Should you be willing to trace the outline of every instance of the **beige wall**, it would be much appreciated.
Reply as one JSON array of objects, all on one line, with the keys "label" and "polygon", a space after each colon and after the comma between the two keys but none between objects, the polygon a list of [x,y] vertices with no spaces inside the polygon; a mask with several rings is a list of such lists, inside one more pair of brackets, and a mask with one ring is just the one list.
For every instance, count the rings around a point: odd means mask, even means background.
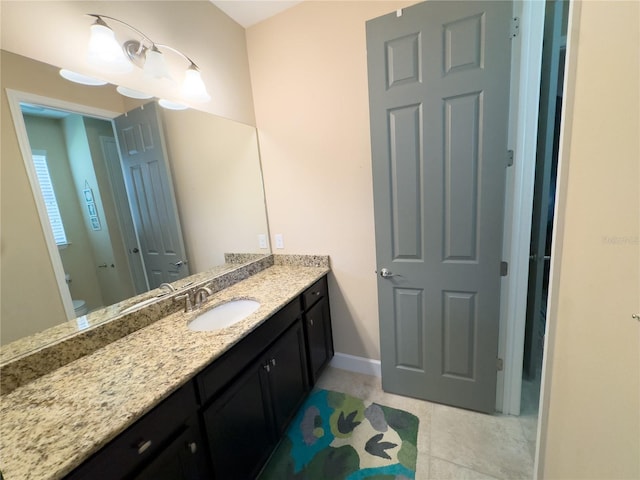
[{"label": "beige wall", "polygon": [[379,342],[369,121],[365,35],[365,21],[416,2],[340,2],[307,1],[247,30],[247,41],[271,233],[283,233],[285,248],[274,253],[330,254],[332,269],[330,290],[335,346],[338,352],[379,360]]},{"label": "beige wall", "polygon": [[[0,32],[3,49],[61,67],[102,78],[113,83],[148,92],[156,96],[177,99],[178,89],[167,81],[148,81],[139,68],[126,75],[101,72],[86,63],[86,47],[92,22],[86,13],[98,13],[111,16],[133,25],[158,43],[167,44],[185,53],[197,63],[212,99],[209,103],[193,105],[201,110],[249,124],[255,124],[244,32],[243,28],[206,0],[190,1],[24,1],[2,0],[1,27]],[[182,58],[167,52],[166,59],[178,85],[182,80],[182,71],[188,66]],[[134,38],[134,33],[114,21],[106,21],[121,39]]]},{"label": "beige wall", "polygon": [[640,6],[638,2],[589,2],[582,2],[579,20],[574,22],[570,38],[570,48],[576,45],[569,62],[566,117],[561,157],[559,208],[551,291],[549,322],[543,427],[539,478],[552,479],[584,478],[605,479],[640,478],[640,324],[630,316],[640,311],[640,119],[639,32]]}]

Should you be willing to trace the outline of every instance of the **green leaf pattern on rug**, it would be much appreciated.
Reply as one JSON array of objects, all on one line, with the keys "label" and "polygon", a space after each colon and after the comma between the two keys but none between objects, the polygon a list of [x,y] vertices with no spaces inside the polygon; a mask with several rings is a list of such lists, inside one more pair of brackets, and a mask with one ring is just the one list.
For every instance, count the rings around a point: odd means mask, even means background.
[{"label": "green leaf pattern on rug", "polygon": [[319,390],[312,393],[296,416],[286,435],[260,476],[260,480],[414,480],[417,455],[416,445],[419,421],[417,417],[407,412],[373,403],[365,405],[364,401],[342,393],[323,390]]},{"label": "green leaf pattern on rug", "polygon": [[329,392],[327,396],[328,405],[334,410],[330,418],[331,431],[336,438],[349,438],[355,427],[361,423],[364,418],[364,412],[365,408],[362,400],[337,392]]}]

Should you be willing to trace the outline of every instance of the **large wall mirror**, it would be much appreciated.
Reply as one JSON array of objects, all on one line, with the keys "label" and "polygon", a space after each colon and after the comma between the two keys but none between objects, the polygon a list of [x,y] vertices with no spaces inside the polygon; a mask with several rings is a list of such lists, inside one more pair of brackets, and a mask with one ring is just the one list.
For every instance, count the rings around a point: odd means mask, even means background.
[{"label": "large wall mirror", "polygon": [[[57,67],[2,50],[2,72],[3,108],[8,104],[13,115],[3,112],[2,137],[2,310],[0,329],[2,345],[73,317],[81,299],[89,310],[104,315],[105,307],[190,274],[211,270],[225,263],[224,253],[271,253],[259,241],[260,235],[269,238],[256,128],[197,110],[171,111],[121,97],[112,85],[94,87],[71,84],[59,76]],[[58,218],[64,225],[62,236],[54,237],[51,215],[43,214],[42,200],[48,187],[57,200]],[[127,137],[126,130],[142,131],[138,114],[157,121],[158,132],[139,138]],[[141,167],[132,159],[138,151],[150,150],[152,146],[163,153]],[[143,258],[152,251],[167,254],[159,261],[165,268],[151,265],[153,259]],[[154,161],[158,169],[148,168]]]}]

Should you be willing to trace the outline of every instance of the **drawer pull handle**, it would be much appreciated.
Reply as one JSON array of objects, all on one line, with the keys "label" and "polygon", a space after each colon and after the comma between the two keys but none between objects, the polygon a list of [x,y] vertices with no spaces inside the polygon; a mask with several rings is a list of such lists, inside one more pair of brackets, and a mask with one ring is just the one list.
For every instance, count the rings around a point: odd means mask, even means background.
[{"label": "drawer pull handle", "polygon": [[314,324],[314,322],[313,318],[310,318],[309,321],[311,326],[315,325]]},{"label": "drawer pull handle", "polygon": [[187,445],[188,448],[191,453],[191,454],[195,454],[197,451],[197,443],[195,442],[189,442]]},{"label": "drawer pull handle", "polygon": [[274,358],[272,359],[271,360],[271,365],[275,367],[276,365],[276,359]]},{"label": "drawer pull handle", "polygon": [[312,293],[314,294],[312,295],[320,296],[321,294],[321,292],[320,291],[316,291]]},{"label": "drawer pull handle", "polygon": [[153,441],[149,440],[145,440],[147,441],[142,441],[138,444],[137,448],[138,454],[142,454],[151,447]]},{"label": "drawer pull handle", "polygon": [[263,367],[266,371],[268,374],[270,371],[270,366],[268,362],[267,364],[263,365]]}]

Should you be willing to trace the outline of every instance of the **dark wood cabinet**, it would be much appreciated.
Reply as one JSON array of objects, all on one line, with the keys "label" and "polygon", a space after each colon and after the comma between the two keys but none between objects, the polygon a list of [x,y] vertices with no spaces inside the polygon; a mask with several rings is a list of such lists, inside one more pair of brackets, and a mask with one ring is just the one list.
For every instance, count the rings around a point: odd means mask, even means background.
[{"label": "dark wood cabinet", "polygon": [[267,460],[321,372],[333,355],[333,346],[326,277],[323,277],[247,335],[223,355],[201,371],[196,377],[171,395],[69,475],[66,480],[92,480],[98,478],[108,480],[247,480],[255,477]]},{"label": "dark wood cabinet", "polygon": [[303,302],[305,310],[304,315],[304,324],[308,357],[309,369],[309,380],[311,385],[314,385],[316,381],[334,354],[331,321],[328,296],[327,281],[325,276],[304,292],[303,296]]},{"label": "dark wood cabinet", "polygon": [[147,478],[153,477],[137,477],[158,460],[176,461],[176,457],[181,449],[196,450],[189,455],[182,455],[180,464],[184,467],[185,475],[171,477],[175,480],[193,480],[210,478],[206,453],[201,447],[203,443],[198,435],[196,415],[197,407],[194,385],[190,382],[171,395],[70,474],[66,480],[92,480],[98,478],[108,480]]},{"label": "dark wood cabinet", "polygon": [[276,443],[276,439],[271,424],[268,397],[264,383],[263,366],[260,362],[255,362],[226,389],[222,395],[203,411],[203,427],[208,440],[210,456],[214,473],[213,479],[219,480],[244,480],[254,478],[262,464],[265,462]]},{"label": "dark wood cabinet", "polygon": [[193,421],[185,425],[176,438],[168,444],[166,448],[159,453],[154,460],[135,476],[135,480],[207,480],[211,478],[208,454],[206,450],[206,446],[201,436],[197,418],[195,415]]},{"label": "dark wood cabinet", "polygon": [[203,411],[203,423],[209,443],[209,448],[215,479],[227,480],[255,478],[308,393],[307,366],[303,331],[300,320],[296,319],[287,331],[280,337],[238,378],[227,387],[222,395]]},{"label": "dark wood cabinet", "polygon": [[278,438],[283,434],[290,421],[309,392],[308,373],[303,328],[300,321],[296,321],[290,329],[271,347],[263,358],[264,369],[271,407],[273,414],[273,425]]}]

